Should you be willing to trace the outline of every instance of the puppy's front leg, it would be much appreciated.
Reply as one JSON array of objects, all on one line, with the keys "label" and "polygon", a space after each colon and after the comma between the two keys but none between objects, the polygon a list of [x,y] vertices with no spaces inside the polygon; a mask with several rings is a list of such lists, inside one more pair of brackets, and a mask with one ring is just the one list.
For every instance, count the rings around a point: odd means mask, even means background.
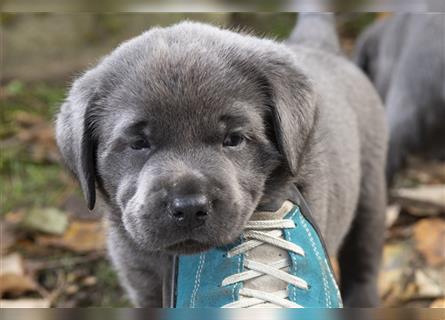
[{"label": "puppy's front leg", "polygon": [[111,228],[108,237],[108,251],[120,279],[121,283],[124,287],[132,303],[137,307],[162,307],[163,293],[162,278],[169,272],[171,265],[171,258],[164,254],[141,251],[125,234],[121,233],[118,227]]},{"label": "puppy's front leg", "polygon": [[132,303],[135,307],[162,307],[162,283],[160,277],[154,272],[143,268],[143,266],[130,266],[123,263],[121,266],[117,267],[119,271],[119,276],[122,284],[125,288]]},{"label": "puppy's front leg", "polygon": [[354,223],[340,251],[339,259],[341,272],[341,287],[345,305],[349,307],[375,307],[379,305],[379,299],[377,287],[377,279],[380,266],[381,256],[385,233],[385,213],[386,195],[385,180],[382,168],[385,167],[376,160],[374,164],[369,163],[366,167],[368,171],[362,182],[362,189]]}]

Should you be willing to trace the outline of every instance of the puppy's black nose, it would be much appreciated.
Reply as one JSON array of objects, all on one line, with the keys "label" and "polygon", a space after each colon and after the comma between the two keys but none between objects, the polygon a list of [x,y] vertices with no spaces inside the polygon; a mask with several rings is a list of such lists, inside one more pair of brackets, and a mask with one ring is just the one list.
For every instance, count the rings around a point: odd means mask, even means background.
[{"label": "puppy's black nose", "polygon": [[188,195],[174,198],[171,204],[170,209],[170,213],[177,225],[182,226],[186,226],[192,228],[198,227],[204,223],[208,216],[210,210],[210,206],[208,198],[205,195],[199,194],[197,195]]}]

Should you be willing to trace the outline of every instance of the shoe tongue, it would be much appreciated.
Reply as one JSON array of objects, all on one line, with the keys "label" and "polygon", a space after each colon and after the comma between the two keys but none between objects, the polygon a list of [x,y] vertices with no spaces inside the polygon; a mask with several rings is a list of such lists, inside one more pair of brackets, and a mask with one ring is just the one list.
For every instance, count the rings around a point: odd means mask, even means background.
[{"label": "shoe tongue", "polygon": [[[291,260],[287,251],[268,244],[263,244],[247,252],[245,258],[266,264],[269,264],[284,259]],[[253,279],[245,281],[244,286],[250,289],[260,290],[266,292],[274,292],[287,289],[287,283],[269,275],[263,275]],[[252,216],[251,221],[262,220],[278,220],[284,218],[292,209],[294,205],[291,201],[285,201],[277,211],[256,211]],[[287,272],[288,267],[282,270]]]},{"label": "shoe tongue", "polygon": [[277,211],[255,211],[252,216],[251,219],[252,221],[263,220],[277,220],[282,219],[290,212],[294,205],[292,202],[286,200]]}]

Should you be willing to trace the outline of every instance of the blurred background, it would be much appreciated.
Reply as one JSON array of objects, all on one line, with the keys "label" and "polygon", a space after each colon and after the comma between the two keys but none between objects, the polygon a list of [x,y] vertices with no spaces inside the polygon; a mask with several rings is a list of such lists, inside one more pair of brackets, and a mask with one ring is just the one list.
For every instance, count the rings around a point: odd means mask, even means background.
[{"label": "blurred background", "polygon": [[[294,13],[208,13],[184,14],[177,13],[153,14],[2,14],[0,18],[1,34],[0,149],[0,179],[1,251],[0,286],[1,306],[42,307],[130,306],[107,259],[104,244],[105,227],[100,216],[89,212],[85,205],[77,183],[63,167],[55,142],[53,124],[54,117],[73,79],[120,43],[156,25],[164,26],[187,19],[250,31],[256,35],[284,39],[289,35],[297,19]],[[445,193],[439,193],[445,183],[445,164],[439,160],[409,159],[409,167],[398,175],[388,213],[388,228],[379,289],[385,306],[444,306],[445,274],[444,270],[445,256]],[[338,30],[345,53],[351,56],[357,36],[371,23],[388,15],[383,13],[338,14]]]}]

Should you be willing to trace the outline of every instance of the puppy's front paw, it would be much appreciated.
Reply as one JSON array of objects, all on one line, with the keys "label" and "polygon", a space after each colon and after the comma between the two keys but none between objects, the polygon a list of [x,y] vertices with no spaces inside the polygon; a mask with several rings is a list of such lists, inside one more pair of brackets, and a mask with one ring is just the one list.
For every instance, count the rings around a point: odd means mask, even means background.
[{"label": "puppy's front paw", "polygon": [[357,283],[349,288],[348,292],[344,294],[343,300],[346,307],[378,307],[380,304],[380,300],[377,288],[375,284],[369,283]]}]

